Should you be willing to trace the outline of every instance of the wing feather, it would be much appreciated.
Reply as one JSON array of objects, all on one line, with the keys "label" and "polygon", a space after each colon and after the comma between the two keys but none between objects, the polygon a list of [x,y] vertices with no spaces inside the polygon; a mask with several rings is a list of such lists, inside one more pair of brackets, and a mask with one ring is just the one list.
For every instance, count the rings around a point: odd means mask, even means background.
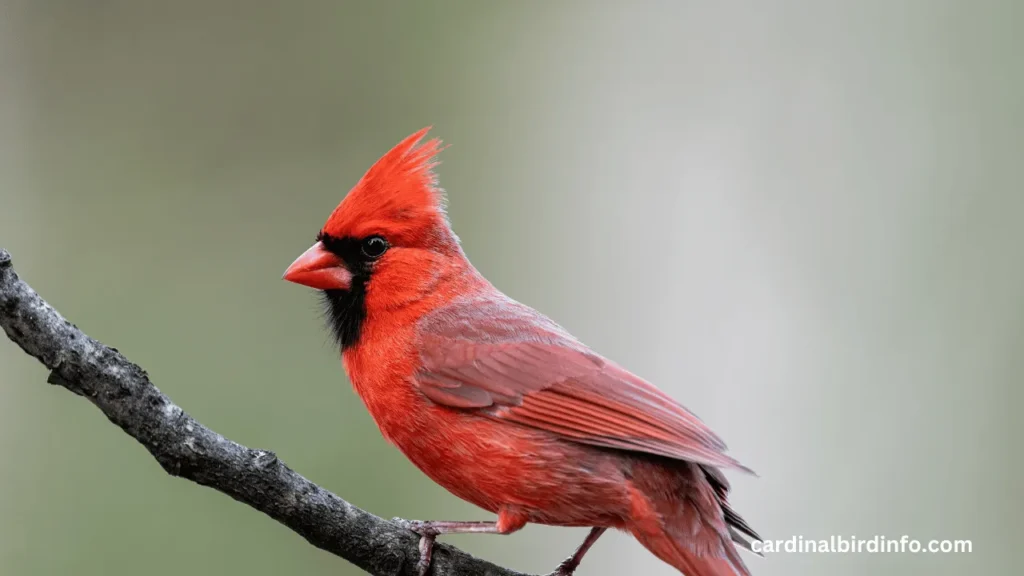
[{"label": "wing feather", "polygon": [[474,410],[487,417],[539,429],[576,442],[608,448],[646,453],[718,467],[734,467],[750,471],[724,453],[726,446],[699,418],[649,383],[591,351],[551,321],[531,309],[510,300],[486,303],[487,317],[479,315],[480,303],[468,302],[448,308],[423,323],[420,331],[422,368],[415,380],[422,393],[435,403],[457,409]]}]

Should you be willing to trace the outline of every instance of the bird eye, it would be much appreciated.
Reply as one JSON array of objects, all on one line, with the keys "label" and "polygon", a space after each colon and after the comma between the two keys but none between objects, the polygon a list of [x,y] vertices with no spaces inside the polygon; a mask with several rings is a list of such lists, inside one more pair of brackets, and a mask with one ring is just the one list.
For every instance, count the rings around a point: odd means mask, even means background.
[{"label": "bird eye", "polygon": [[362,241],[362,251],[363,255],[370,259],[376,259],[381,257],[385,253],[389,246],[386,240],[379,236],[372,236]]}]

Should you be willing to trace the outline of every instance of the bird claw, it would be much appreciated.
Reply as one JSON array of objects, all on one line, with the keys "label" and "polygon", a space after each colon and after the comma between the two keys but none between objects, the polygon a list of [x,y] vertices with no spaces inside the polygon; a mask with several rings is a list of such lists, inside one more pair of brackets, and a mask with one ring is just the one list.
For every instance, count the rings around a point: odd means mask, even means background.
[{"label": "bird claw", "polygon": [[392,518],[391,522],[407,530],[409,530],[423,536],[431,535],[432,536],[436,536],[440,533],[430,525],[433,524],[427,521],[409,520],[396,517]]},{"label": "bird claw", "polygon": [[572,576],[578,567],[578,562],[574,562],[575,558],[571,557],[565,560],[557,567],[555,571],[546,576]]},{"label": "bird claw", "polygon": [[401,528],[411,530],[412,522],[399,517],[393,517],[390,522],[397,525]]},{"label": "bird claw", "polygon": [[418,546],[420,557],[417,563],[417,570],[418,576],[426,576],[430,569],[433,548],[438,531],[432,528],[428,522],[412,520],[407,520],[397,517],[390,520],[395,524],[420,536],[420,540]]}]

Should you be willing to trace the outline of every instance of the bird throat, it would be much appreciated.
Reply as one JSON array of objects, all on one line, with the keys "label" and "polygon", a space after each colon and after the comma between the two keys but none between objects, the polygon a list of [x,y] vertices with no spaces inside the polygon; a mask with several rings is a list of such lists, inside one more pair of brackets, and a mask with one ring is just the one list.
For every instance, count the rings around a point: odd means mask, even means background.
[{"label": "bird throat", "polygon": [[365,300],[368,277],[361,275],[353,278],[350,290],[328,290],[322,291],[322,296],[325,307],[325,316],[330,330],[343,352],[358,343],[366,317],[366,304]]},{"label": "bird throat", "polygon": [[329,329],[343,351],[350,348],[358,343],[367,314],[366,305],[366,289],[372,273],[372,264],[361,252],[361,243],[363,239],[351,237],[337,237],[322,233],[317,237],[329,251],[341,258],[352,275],[351,283],[348,289],[330,289],[321,292],[325,308],[325,316]]}]

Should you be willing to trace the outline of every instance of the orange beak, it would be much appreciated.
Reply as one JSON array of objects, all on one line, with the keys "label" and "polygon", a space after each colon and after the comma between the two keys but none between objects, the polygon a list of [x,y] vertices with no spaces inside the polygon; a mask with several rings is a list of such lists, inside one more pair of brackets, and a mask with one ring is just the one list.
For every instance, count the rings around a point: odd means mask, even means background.
[{"label": "orange beak", "polygon": [[327,250],[321,242],[317,242],[294,261],[284,273],[283,279],[295,283],[322,290],[328,290],[333,289],[346,290],[351,287],[352,275],[343,262],[338,256]]}]

